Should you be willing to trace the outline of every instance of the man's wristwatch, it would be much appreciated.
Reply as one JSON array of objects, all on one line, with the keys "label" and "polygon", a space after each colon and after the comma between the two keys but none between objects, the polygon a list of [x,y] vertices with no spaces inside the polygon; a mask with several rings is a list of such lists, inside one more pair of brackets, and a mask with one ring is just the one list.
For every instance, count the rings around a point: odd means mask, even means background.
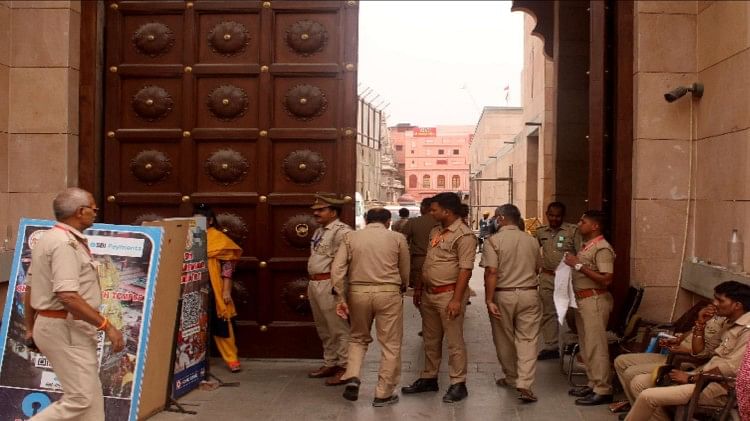
[{"label": "man's wristwatch", "polygon": [[574,268],[576,271],[580,271],[582,269],[583,265],[582,263],[577,263],[574,267]]}]

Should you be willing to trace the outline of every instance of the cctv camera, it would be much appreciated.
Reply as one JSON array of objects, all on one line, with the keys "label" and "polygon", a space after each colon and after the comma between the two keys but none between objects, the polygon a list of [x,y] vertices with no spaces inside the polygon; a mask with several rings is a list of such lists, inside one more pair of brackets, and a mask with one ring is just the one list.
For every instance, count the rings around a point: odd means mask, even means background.
[{"label": "cctv camera", "polygon": [[671,103],[684,96],[689,92],[691,92],[694,98],[701,98],[703,94],[703,85],[700,83],[693,83],[690,87],[680,86],[664,94],[665,100]]}]

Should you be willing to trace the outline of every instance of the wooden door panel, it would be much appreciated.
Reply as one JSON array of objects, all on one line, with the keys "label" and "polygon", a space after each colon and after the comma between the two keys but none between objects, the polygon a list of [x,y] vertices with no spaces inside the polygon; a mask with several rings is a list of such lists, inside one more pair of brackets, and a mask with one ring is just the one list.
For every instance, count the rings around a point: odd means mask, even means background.
[{"label": "wooden door panel", "polygon": [[124,129],[178,129],[184,126],[183,121],[183,115],[181,108],[183,96],[182,79],[172,78],[144,78],[128,77],[121,81],[119,110],[120,123],[117,128]]},{"label": "wooden door panel", "polygon": [[119,192],[180,192],[181,147],[179,143],[173,142],[163,142],[157,143],[146,140],[120,142],[118,152],[120,157],[119,168]]},{"label": "wooden door panel", "polygon": [[238,77],[224,77],[217,75],[202,75],[196,78],[197,86],[197,94],[195,98],[196,119],[196,128],[219,128],[228,130],[232,129],[253,128],[258,127],[259,81],[257,77],[242,78]]},{"label": "wooden door panel", "polygon": [[144,203],[138,203],[126,204],[119,207],[120,216],[119,219],[120,223],[127,224],[139,224],[145,217],[162,218],[176,217],[180,214],[179,209],[179,205],[157,205],[150,202],[146,202]]},{"label": "wooden door panel", "polygon": [[[237,340],[241,356],[292,357],[319,357],[321,350],[308,308],[306,270],[310,237],[317,226],[309,208],[316,192],[331,192],[354,197],[354,178],[343,175],[353,174],[355,163],[357,2],[321,1],[276,1],[197,0],[191,1],[113,1],[118,7],[107,7],[106,37],[105,172],[105,218],[108,222],[129,223],[154,215],[162,217],[190,215],[196,203],[210,203],[228,234],[244,249],[235,274],[235,300],[238,309]],[[354,211],[346,207],[342,219],[351,224]]]},{"label": "wooden door panel", "polygon": [[146,16],[139,14],[127,14],[122,17],[123,33],[128,35],[121,37],[120,49],[122,52],[122,63],[147,65],[166,64],[182,64],[182,52],[184,48],[184,33],[183,16],[179,14],[157,14]]},{"label": "wooden door panel", "polygon": [[274,44],[273,48],[274,62],[279,63],[330,63],[337,64],[340,60],[340,34],[339,15],[338,11],[330,13],[276,13],[274,21]]},{"label": "wooden door panel", "polygon": [[335,78],[331,78],[286,74],[273,77],[273,99],[274,105],[273,109],[272,126],[280,128],[318,128],[322,127],[329,128],[337,126],[338,118],[337,108],[339,83]]},{"label": "wooden door panel", "polygon": [[272,147],[272,191],[279,193],[293,193],[299,191],[301,186],[314,191],[325,192],[332,192],[336,190],[336,176],[337,170],[331,159],[335,153],[336,146],[335,141],[299,141],[274,141]]},{"label": "wooden door panel", "polygon": [[272,316],[274,320],[282,320],[296,322],[308,322],[311,316],[311,312],[307,295],[307,278],[299,275],[298,271],[294,270],[277,270],[273,272],[274,277],[273,292],[273,302]]},{"label": "wooden door panel", "polygon": [[258,192],[258,162],[257,143],[252,139],[223,140],[219,139],[202,139],[195,142],[195,156],[194,171],[191,175],[194,179],[195,193],[213,193],[218,194],[232,192]]},{"label": "wooden door panel", "polygon": [[238,314],[237,320],[250,321],[259,320],[259,309],[258,305],[259,289],[258,262],[254,259],[243,258],[236,266],[234,275],[235,277],[235,283],[233,289],[233,299],[235,303]]},{"label": "wooden door panel", "polygon": [[314,231],[318,226],[310,211],[309,204],[303,205],[274,205],[271,210],[271,217],[270,226],[272,235],[268,242],[270,255],[276,258],[298,258],[306,260],[309,255],[309,245]]},{"label": "wooden door panel", "polygon": [[196,62],[200,64],[234,64],[259,63],[260,27],[260,19],[258,13],[223,13],[216,10],[199,11],[197,19],[198,45],[198,53]]}]

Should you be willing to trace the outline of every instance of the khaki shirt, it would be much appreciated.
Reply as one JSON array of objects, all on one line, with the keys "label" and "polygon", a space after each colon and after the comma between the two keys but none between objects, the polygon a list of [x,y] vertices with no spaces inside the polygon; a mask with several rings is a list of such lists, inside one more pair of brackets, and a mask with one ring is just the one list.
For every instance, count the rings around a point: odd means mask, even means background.
[{"label": "khaki shirt", "polygon": [[350,286],[364,285],[368,286],[393,285],[398,290],[407,286],[409,281],[410,259],[405,237],[399,233],[388,230],[382,223],[369,223],[364,229],[350,232],[344,237],[343,244],[339,247],[331,267],[331,271],[334,287],[339,296],[343,296],[345,280],[348,276]]},{"label": "khaki shirt", "polygon": [[721,325],[718,334],[708,335],[707,331],[704,340],[704,351],[697,355],[704,356],[713,356],[703,367],[703,371],[707,371],[717,367],[724,376],[735,376],[745,353],[750,335],[750,312],[744,314],[735,321],[731,323],[725,319]]},{"label": "khaki shirt", "polygon": [[[615,256],[614,251],[610,244],[602,237],[599,241],[591,240],[584,244],[577,256],[582,264],[592,270],[602,273],[614,273],[614,267],[613,267]],[[575,290],[588,289],[605,289],[606,287],[590,278],[580,271],[572,270],[572,282]]]},{"label": "khaki shirt", "polygon": [[27,285],[31,287],[31,307],[37,310],[64,310],[64,306],[56,296],[56,292],[76,292],[92,307],[96,309],[101,305],[101,292],[98,277],[98,262],[89,254],[88,241],[85,236],[75,229],[63,223],[58,223],[55,227],[46,231],[32,250],[32,259],[26,281]]},{"label": "khaki shirt", "polygon": [[429,214],[425,214],[413,219],[409,219],[401,232],[406,236],[408,242],[410,253],[413,255],[426,255],[429,247],[429,238],[431,230],[439,223]]},{"label": "khaki shirt", "polygon": [[581,237],[576,225],[568,223],[563,223],[559,229],[554,229],[547,225],[538,228],[535,233],[536,238],[542,251],[542,268],[553,271],[555,270],[561,261],[565,252],[576,253],[580,248],[582,241]]},{"label": "khaki shirt", "polygon": [[430,234],[429,245],[423,268],[423,282],[425,286],[434,287],[456,283],[460,269],[473,270],[477,245],[477,240],[470,228],[464,224],[461,218],[457,220],[444,230],[441,225],[434,227]]},{"label": "khaki shirt", "polygon": [[538,280],[536,274],[540,258],[538,242],[526,232],[522,231],[516,226],[503,226],[500,230],[486,240],[479,266],[497,268],[497,280],[496,287],[505,288],[515,288],[534,287],[538,286]]},{"label": "khaki shirt", "polygon": [[344,235],[352,230],[348,225],[336,219],[324,227],[320,227],[316,229],[311,240],[311,254],[308,260],[307,268],[310,275],[329,273],[331,270],[331,264],[344,237]]}]

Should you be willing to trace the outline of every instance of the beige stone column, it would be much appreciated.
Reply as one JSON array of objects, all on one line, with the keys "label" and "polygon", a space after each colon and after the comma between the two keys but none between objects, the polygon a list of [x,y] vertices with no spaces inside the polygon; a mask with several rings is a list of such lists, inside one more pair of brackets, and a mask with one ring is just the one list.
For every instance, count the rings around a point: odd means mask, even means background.
[{"label": "beige stone column", "polygon": [[78,134],[79,118],[78,114],[80,25],[80,1],[1,1],[0,6],[0,161],[0,240],[5,239],[5,225],[11,225],[15,229],[21,217],[52,218],[51,201],[55,193],[66,187],[77,185]]}]

